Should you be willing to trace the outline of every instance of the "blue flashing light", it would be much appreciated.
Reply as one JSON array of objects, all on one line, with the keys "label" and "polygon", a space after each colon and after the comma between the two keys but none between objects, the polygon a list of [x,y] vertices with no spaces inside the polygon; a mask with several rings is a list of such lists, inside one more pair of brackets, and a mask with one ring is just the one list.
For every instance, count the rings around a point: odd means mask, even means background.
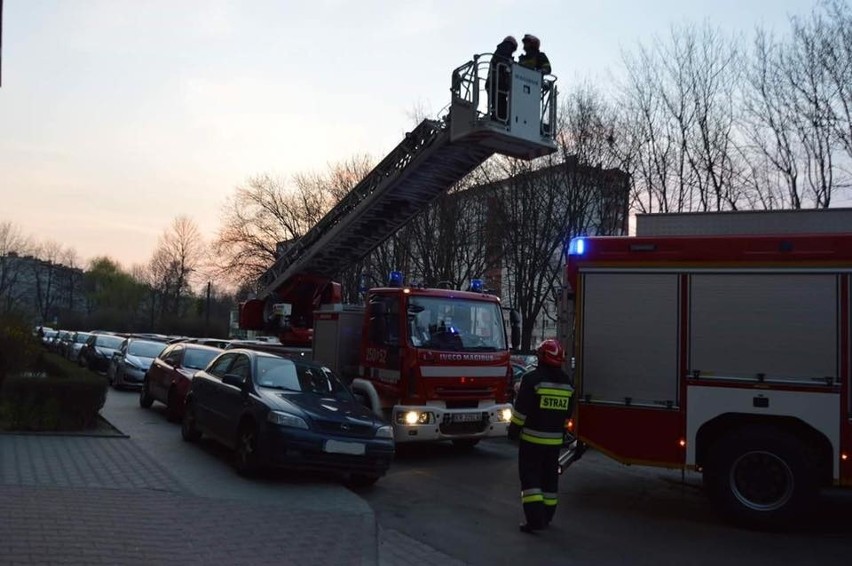
[{"label": "blue flashing light", "polygon": [[474,292],[482,293],[484,289],[484,285],[482,279],[471,279],[470,290]]},{"label": "blue flashing light", "polygon": [[584,238],[575,238],[570,241],[568,252],[568,255],[583,255],[586,250],[586,244]]},{"label": "blue flashing light", "polygon": [[388,287],[402,287],[403,283],[403,274],[399,271],[393,271],[389,274],[388,283]]}]

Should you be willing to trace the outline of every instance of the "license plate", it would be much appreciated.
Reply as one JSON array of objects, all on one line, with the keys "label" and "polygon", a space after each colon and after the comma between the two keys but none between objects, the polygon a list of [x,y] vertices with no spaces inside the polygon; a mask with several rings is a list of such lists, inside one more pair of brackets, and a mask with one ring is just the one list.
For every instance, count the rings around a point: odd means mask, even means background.
[{"label": "license plate", "polygon": [[461,413],[453,415],[453,422],[476,422],[481,421],[482,417],[481,413]]},{"label": "license plate", "polygon": [[344,442],[333,440],[326,440],[324,447],[324,451],[328,453],[346,454],[353,455],[364,455],[366,451],[366,446],[362,443]]}]

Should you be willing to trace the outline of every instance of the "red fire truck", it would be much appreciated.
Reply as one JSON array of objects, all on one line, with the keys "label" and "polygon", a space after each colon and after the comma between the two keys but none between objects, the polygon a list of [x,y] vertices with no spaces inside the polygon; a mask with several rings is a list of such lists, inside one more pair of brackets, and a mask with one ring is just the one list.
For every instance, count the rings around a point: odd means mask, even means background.
[{"label": "red fire truck", "polygon": [[[343,306],[339,284],[332,281],[342,270],[359,261],[463,177],[496,152],[527,160],[555,152],[556,94],[554,78],[518,65],[509,65],[478,56],[452,72],[452,99],[448,116],[440,121],[424,120],[303,237],[283,248],[275,264],[261,277],[262,294],[241,305],[240,324],[243,329],[274,331],[285,346],[310,348],[313,358],[352,380],[353,390],[378,414],[388,418],[394,428],[396,441],[449,440],[469,447],[485,436],[505,435],[510,413],[508,398],[511,370],[500,299],[484,292],[481,283],[475,280],[467,291],[430,289],[404,284],[402,275],[395,271],[388,286],[367,291],[364,306]],[[486,92],[486,88],[497,88],[497,82],[485,79],[500,66],[513,78],[509,93]],[[496,100],[497,95],[508,96],[508,112],[494,113],[487,102]]]},{"label": "red fire truck", "polygon": [[573,310],[572,338],[578,399],[573,425],[581,449],[587,445],[621,462],[701,471],[710,495],[731,518],[754,526],[784,523],[809,507],[821,486],[852,485],[852,392],[850,388],[850,300],[852,277],[852,209],[817,211],[652,215],[638,216],[636,237],[580,238],[571,241],[567,267],[567,303]]}]

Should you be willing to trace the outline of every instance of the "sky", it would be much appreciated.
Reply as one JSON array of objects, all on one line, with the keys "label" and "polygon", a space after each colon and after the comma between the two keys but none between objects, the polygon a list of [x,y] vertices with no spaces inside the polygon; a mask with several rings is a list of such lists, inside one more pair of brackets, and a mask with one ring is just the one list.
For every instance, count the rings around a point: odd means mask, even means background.
[{"label": "sky", "polygon": [[618,78],[623,53],[666,34],[671,25],[708,22],[732,34],[749,34],[757,24],[783,32],[789,16],[810,12],[813,0],[583,0],[418,0],[4,0],[0,102],[0,221],[10,220],[24,232],[40,240],[53,240],[76,249],[82,261],[106,254],[128,267],[148,261],[162,232],[178,214],[191,216],[208,239],[216,234],[224,201],[251,176],[266,173],[286,178],[299,172],[322,171],[328,165],[364,153],[380,159],[412,126],[415,109],[434,115],[449,102],[450,71],[478,53],[491,51],[505,35],[537,34],[561,84],[585,80],[604,89]]}]

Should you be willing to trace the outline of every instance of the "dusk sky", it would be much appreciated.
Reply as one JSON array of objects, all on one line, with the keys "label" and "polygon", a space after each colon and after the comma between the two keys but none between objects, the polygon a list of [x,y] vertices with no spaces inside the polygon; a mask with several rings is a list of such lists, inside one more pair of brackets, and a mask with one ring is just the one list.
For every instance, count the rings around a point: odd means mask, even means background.
[{"label": "dusk sky", "polygon": [[618,76],[622,52],[666,33],[671,24],[708,21],[732,33],[748,34],[759,24],[784,32],[789,14],[804,14],[812,8],[812,0],[718,0],[711,2],[672,0],[527,1],[499,0],[342,1],[234,0],[4,0],[2,82],[0,89],[0,221],[11,220],[26,233],[76,248],[83,261],[99,255],[111,255],[127,266],[148,261],[158,236],[177,214],[190,215],[208,238],[216,232],[223,202],[248,176],[263,173],[285,176],[316,169],[363,152],[380,159],[411,126],[415,106],[434,114],[449,102],[449,72],[478,52],[490,51],[507,34],[536,33],[563,85],[585,79],[604,88]]}]

